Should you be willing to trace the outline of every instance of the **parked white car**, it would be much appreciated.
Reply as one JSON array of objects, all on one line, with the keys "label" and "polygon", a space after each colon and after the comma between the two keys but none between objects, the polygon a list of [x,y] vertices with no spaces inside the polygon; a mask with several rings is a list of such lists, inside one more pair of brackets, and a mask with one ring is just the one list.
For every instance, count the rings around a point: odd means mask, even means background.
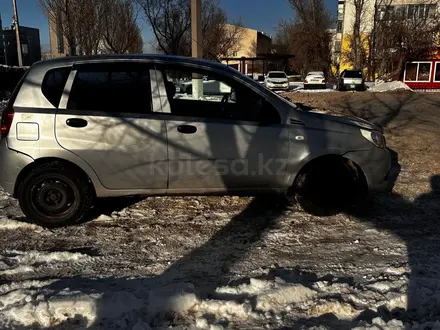
[{"label": "parked white car", "polygon": [[289,88],[289,83],[288,78],[285,72],[281,71],[269,71],[267,75],[265,81],[265,86],[270,89],[273,90],[288,90]]},{"label": "parked white car", "polygon": [[[216,80],[208,80],[208,78],[205,78],[207,79],[203,81],[203,91],[204,95],[205,95],[231,94],[231,90],[230,87],[223,83]],[[180,93],[185,93],[189,95],[193,94],[192,93],[192,80],[188,80],[180,84]]]},{"label": "parked white car", "polygon": [[322,71],[314,71],[308,73],[304,81],[304,89],[325,89],[326,87],[326,82],[324,74]]}]

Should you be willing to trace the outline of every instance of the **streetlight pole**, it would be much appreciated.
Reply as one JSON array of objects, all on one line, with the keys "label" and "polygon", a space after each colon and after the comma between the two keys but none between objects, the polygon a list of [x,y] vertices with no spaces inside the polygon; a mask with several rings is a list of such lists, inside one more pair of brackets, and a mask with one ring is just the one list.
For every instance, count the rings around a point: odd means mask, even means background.
[{"label": "streetlight pole", "polygon": [[14,27],[16,32],[17,52],[18,62],[18,66],[21,67],[23,66],[22,53],[22,51],[20,39],[19,24],[17,7],[16,0],[12,0],[13,4],[14,16]]},{"label": "streetlight pole", "polygon": [[[202,38],[201,7],[201,0],[191,0],[191,21],[192,43],[192,57],[201,58],[203,57]],[[197,99],[201,98],[203,95],[203,76],[199,74],[193,74],[192,81],[192,87],[193,97]]]}]

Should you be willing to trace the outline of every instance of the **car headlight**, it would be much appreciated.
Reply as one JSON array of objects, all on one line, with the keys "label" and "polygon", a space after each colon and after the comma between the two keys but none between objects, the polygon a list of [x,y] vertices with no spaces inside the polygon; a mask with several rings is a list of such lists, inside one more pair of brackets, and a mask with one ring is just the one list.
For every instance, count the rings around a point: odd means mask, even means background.
[{"label": "car headlight", "polygon": [[360,129],[362,136],[372,143],[376,146],[380,148],[386,148],[386,141],[384,136],[381,132],[377,131],[373,131],[362,129]]}]

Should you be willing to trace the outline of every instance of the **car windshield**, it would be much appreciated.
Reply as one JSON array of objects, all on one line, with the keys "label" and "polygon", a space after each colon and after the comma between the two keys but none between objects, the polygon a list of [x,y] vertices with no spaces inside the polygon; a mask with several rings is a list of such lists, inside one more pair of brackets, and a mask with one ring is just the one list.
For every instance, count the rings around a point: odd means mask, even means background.
[{"label": "car windshield", "polygon": [[268,78],[286,78],[286,74],[282,72],[273,72],[268,74]]},{"label": "car windshield", "polygon": [[362,72],[363,71],[353,70],[348,70],[346,71],[345,72],[344,77],[347,78],[361,78],[363,77]]}]

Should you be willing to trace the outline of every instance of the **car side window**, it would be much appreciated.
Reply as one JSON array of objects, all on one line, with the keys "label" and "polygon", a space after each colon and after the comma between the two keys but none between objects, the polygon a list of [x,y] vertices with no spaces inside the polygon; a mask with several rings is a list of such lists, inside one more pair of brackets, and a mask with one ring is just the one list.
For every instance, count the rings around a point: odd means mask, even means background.
[{"label": "car side window", "polygon": [[71,67],[61,67],[63,68],[58,68],[50,70],[47,72],[43,80],[42,87],[42,93],[53,106],[58,107],[61,99],[64,88],[71,70]]},{"label": "car side window", "polygon": [[82,65],[75,67],[77,71],[70,93],[67,108],[73,110],[97,111],[127,113],[146,113],[151,112],[151,103],[152,99],[151,95],[150,68],[148,65],[135,63],[108,63],[104,64],[98,64]]},{"label": "car side window", "polygon": [[[280,117],[277,110],[261,96],[246,86],[225,75],[200,69],[196,69],[182,66],[167,67],[162,70],[172,115],[193,117],[207,119],[235,120],[269,124],[280,124]],[[197,81],[192,78],[199,78]]]}]

